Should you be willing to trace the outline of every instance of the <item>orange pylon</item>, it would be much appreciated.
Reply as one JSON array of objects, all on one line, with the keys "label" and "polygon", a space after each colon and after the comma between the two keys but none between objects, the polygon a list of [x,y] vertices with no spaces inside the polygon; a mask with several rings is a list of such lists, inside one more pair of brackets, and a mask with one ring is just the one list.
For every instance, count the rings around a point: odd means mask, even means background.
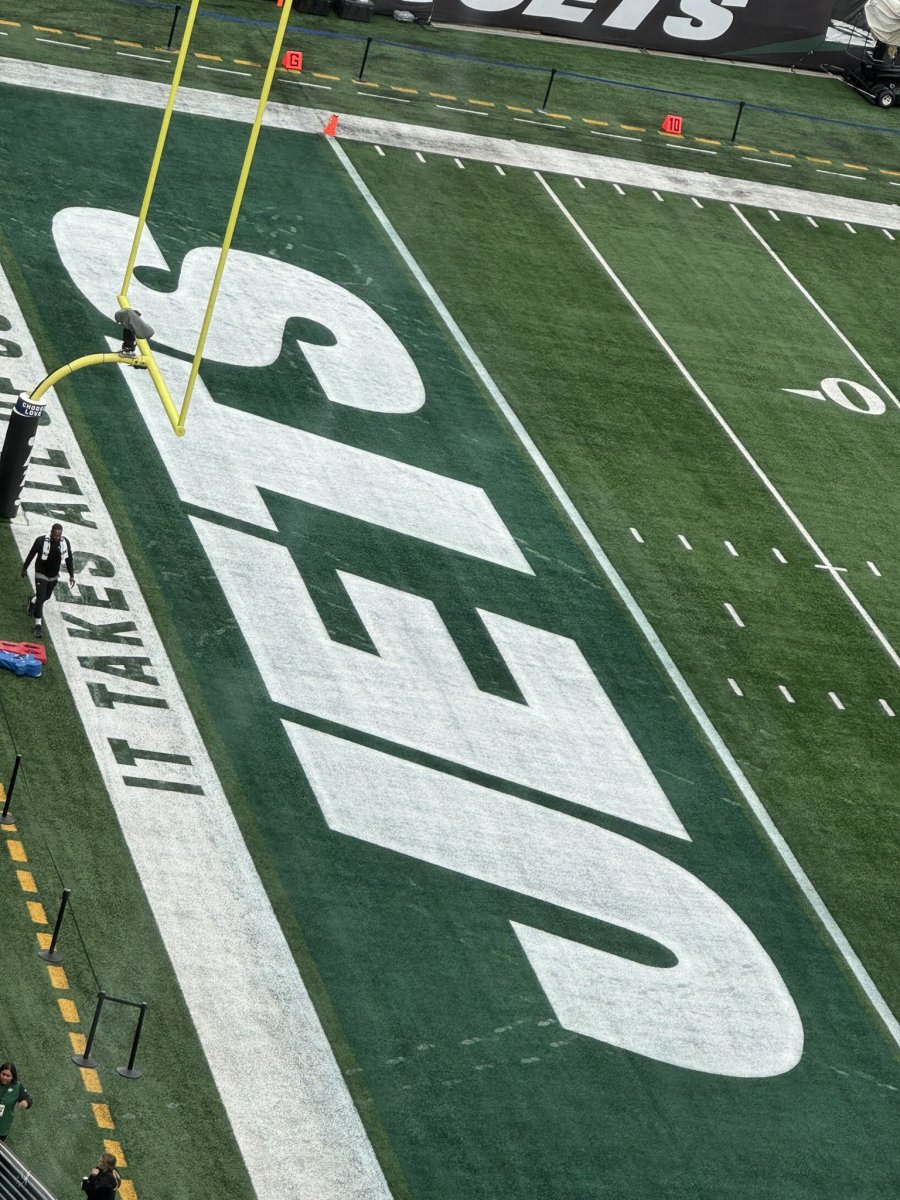
[{"label": "orange pylon", "polygon": [[332,137],[336,135],[338,123],[338,114],[332,114],[326,124],[323,131],[325,136]]}]

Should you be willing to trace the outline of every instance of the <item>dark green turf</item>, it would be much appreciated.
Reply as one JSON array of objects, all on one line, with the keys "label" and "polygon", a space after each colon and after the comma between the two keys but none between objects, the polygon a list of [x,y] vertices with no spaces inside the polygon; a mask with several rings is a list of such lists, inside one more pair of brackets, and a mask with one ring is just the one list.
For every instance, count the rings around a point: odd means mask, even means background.
[{"label": "dark green turf", "polygon": [[[534,561],[537,575],[510,583],[507,572],[271,495],[268,505],[335,638],[365,647],[367,638],[334,573],[340,568],[433,598],[481,687],[515,698],[514,686],[474,615],[478,606],[576,638],[691,833],[689,844],[631,829],[632,836],[682,863],[734,906],[764,942],[801,1008],[807,1039],[803,1062],[783,1078],[742,1083],[673,1069],[560,1033],[508,926],[512,918],[600,946],[624,947],[622,936],[569,914],[329,833],[287,744],[280,718],[298,716],[272,706],[140,419],[123,392],[116,422],[108,422],[109,384],[82,375],[70,393],[72,415],[244,827],[254,829],[253,849],[326,1022],[391,1182],[420,1197],[671,1196],[722,1198],[891,1195],[894,1091],[896,1065],[873,1020],[788,879],[549,494],[321,140],[265,132],[235,245],[294,261],[352,288],[386,317],[416,358],[430,401],[412,422],[326,404],[295,350],[264,374],[206,364],[203,378],[218,400],[482,485]],[[629,525],[710,512],[723,484],[740,496],[739,515],[763,554],[771,537],[791,558],[798,548],[748,475],[733,463],[670,368],[527,176],[384,159],[365,147],[353,153],[540,443],[563,472],[588,520],[618,531],[617,559]],[[109,331],[109,323],[85,308],[60,271],[48,231],[53,213],[68,203],[123,206],[123,194],[139,194],[142,166],[133,160],[95,163],[83,175],[70,153],[87,126],[97,138],[152,138],[156,115],[80,101],[65,106],[7,90],[5,111],[32,116],[30,140],[5,139],[4,153],[15,166],[3,204],[19,216],[6,233],[36,301],[53,319],[48,356],[64,362]],[[217,242],[227,203],[207,169],[233,173],[243,141],[228,124],[178,118],[151,227],[173,265],[191,246]],[[698,627],[703,592],[718,593],[717,575],[697,575],[698,597],[653,548],[634,577],[640,600],[681,652],[698,654],[697,687],[705,703],[746,653],[723,617]],[[870,647],[817,574],[793,587],[760,564],[743,576],[740,603],[795,610],[801,626],[811,605],[865,663]],[[766,730],[779,779],[787,776],[788,735],[773,702],[764,719],[733,723],[724,730],[758,784]],[[623,217],[616,229],[625,255],[630,231]],[[639,269],[649,280],[657,257],[647,254]],[[45,183],[37,195],[27,184],[39,169]],[[586,217],[601,211],[585,196]]]}]

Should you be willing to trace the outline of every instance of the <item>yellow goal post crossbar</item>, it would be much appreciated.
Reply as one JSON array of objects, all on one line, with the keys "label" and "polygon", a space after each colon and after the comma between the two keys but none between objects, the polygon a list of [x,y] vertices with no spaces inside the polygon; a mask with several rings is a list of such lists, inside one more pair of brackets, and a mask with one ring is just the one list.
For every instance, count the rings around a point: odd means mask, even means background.
[{"label": "yellow goal post crossbar", "polygon": [[[176,435],[184,436],[186,418],[197,377],[225,266],[241,207],[262,123],[292,7],[293,0],[284,0],[282,10],[232,204],[184,395],[179,409],[172,399],[147,340],[137,339],[143,365],[147,368]],[[122,286],[117,298],[120,308],[130,308],[128,293],[168,134],[200,0],[191,0],[184,32],[148,178]]]}]

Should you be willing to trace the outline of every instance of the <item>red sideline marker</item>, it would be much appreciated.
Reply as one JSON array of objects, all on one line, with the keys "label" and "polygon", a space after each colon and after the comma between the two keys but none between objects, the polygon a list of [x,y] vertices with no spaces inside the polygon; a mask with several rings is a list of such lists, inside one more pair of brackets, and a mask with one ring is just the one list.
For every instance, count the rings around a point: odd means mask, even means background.
[{"label": "red sideline marker", "polygon": [[665,117],[661,127],[662,132],[674,135],[681,135],[683,126],[682,116],[670,114]]},{"label": "red sideline marker", "polygon": [[332,137],[336,136],[338,121],[338,114],[332,114],[325,126],[323,132],[327,137]]},{"label": "red sideline marker", "polygon": [[298,72],[302,70],[302,52],[294,50],[287,50],[284,55],[281,64],[284,69]]}]

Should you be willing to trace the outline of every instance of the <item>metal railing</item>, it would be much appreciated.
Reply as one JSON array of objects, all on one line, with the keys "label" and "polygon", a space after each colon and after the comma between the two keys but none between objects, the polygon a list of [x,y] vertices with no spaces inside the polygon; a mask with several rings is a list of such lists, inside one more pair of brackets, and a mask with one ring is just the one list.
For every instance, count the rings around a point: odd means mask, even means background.
[{"label": "metal railing", "polygon": [[56,1200],[52,1193],[40,1182],[4,1143],[0,1143],[0,1200]]}]

